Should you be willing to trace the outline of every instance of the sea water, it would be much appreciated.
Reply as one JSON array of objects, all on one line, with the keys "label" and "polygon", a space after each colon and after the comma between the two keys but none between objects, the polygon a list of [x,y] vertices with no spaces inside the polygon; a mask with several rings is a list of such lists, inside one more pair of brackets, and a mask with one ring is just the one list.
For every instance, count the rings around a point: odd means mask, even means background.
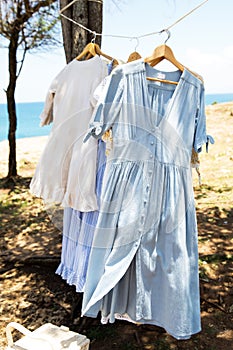
[{"label": "sea water", "polygon": [[233,101],[233,93],[228,93],[226,94],[206,94],[205,97],[205,104],[208,105],[214,104],[216,103],[220,103],[229,102]]},{"label": "sea water", "polygon": [[[39,117],[43,109],[44,102],[34,102],[30,103],[17,103],[16,107],[17,111],[17,125],[16,138],[22,138],[48,135],[51,129],[51,125],[42,127],[39,126],[40,121]],[[6,140],[8,136],[8,124],[9,126],[7,108],[6,104],[0,104],[0,141]],[[205,104],[208,105],[215,103],[219,103],[233,101],[233,93],[229,93],[227,94],[206,94],[205,99]]]},{"label": "sea water", "polygon": [[[51,125],[47,126],[40,127],[40,119],[39,117],[43,109],[44,102],[34,102],[30,103],[16,103],[17,123],[16,139],[38,136],[48,135],[51,129]],[[0,141],[8,139],[8,129],[9,123],[8,119],[7,106],[6,104],[0,104]]]}]

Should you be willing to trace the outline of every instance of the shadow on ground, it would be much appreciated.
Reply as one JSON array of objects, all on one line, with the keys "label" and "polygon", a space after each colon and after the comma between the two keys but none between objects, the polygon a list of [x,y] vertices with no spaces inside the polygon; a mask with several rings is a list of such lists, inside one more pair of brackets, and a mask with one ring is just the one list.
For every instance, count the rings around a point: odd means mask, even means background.
[{"label": "shadow on ground", "polygon": [[[202,332],[185,341],[177,341],[160,328],[155,326],[136,325],[117,320],[115,324],[101,325],[99,318],[95,319],[80,317],[82,295],[75,292],[74,287],[68,286],[55,272],[59,262],[61,247],[61,233],[51,222],[47,212],[43,208],[43,203],[38,199],[33,198],[28,191],[30,178],[19,178],[12,184],[7,186],[0,180],[1,199],[0,204],[1,223],[0,234],[1,257],[0,280],[0,306],[1,310],[0,331],[0,348],[5,348],[5,338],[4,329],[8,322],[17,321],[32,330],[47,322],[55,324],[68,326],[73,330],[87,335],[91,340],[90,350],[103,350],[116,349],[120,350],[141,349],[161,350],[172,349],[197,350],[224,350],[233,348],[233,253],[232,245],[233,239],[232,226],[233,208],[211,205],[201,208],[197,207],[197,217],[199,232],[199,250],[202,328]],[[216,188],[198,190],[196,195],[205,199],[206,191],[215,193]]]}]

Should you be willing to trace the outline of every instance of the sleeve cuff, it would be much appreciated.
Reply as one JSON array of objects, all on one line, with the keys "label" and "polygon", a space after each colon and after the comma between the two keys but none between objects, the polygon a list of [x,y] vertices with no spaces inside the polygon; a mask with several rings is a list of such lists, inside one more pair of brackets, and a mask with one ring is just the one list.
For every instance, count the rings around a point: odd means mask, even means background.
[{"label": "sleeve cuff", "polygon": [[207,135],[206,147],[206,151],[208,154],[209,143],[214,144],[215,143],[214,139],[211,135]]},{"label": "sleeve cuff", "polygon": [[200,153],[202,150],[202,145],[205,144],[206,146],[206,151],[208,154],[209,143],[213,144],[215,143],[214,138],[210,135],[206,135],[206,138],[197,142],[196,146],[194,146],[194,150],[198,153]]},{"label": "sleeve cuff", "polygon": [[91,136],[97,139],[102,135],[103,127],[99,124],[95,125],[92,125],[89,129],[86,135],[83,140],[84,143],[87,142],[87,141]]}]

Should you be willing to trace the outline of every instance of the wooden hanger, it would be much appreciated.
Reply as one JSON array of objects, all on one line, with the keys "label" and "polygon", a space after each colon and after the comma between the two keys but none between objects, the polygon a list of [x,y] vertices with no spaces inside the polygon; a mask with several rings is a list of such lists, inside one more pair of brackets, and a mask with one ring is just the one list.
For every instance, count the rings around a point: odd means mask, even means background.
[{"label": "wooden hanger", "polygon": [[[182,72],[186,69],[200,80],[203,82],[203,78],[201,76],[187,68],[176,59],[172,50],[169,46],[166,45],[167,40],[170,38],[170,31],[166,29],[165,29],[160,32],[166,32],[168,36],[164,44],[159,46],[156,48],[151,56],[146,58],[145,59],[144,61],[148,63],[152,66],[154,66],[160,62],[164,59],[166,59],[174,65]],[[179,83],[174,81],[161,79],[157,78],[147,77],[148,80],[156,81],[173,84],[177,85]]]},{"label": "wooden hanger", "polygon": [[115,66],[119,64],[117,60],[114,58],[108,55],[101,51],[101,50],[98,44],[95,44],[96,49],[96,53],[101,56],[102,56],[111,61],[113,60],[113,66]]},{"label": "wooden hanger", "polygon": [[[151,56],[147,57],[144,61],[152,66],[154,66],[160,62],[164,59],[166,59],[174,65],[182,72],[183,72],[185,67],[179,62],[176,59],[170,47],[166,45],[167,40],[170,38],[170,31],[167,29],[163,29],[160,33],[166,32],[167,36],[167,38],[164,43],[164,44],[157,47],[156,48],[153,52]],[[148,80],[156,81],[173,84],[177,85],[179,83],[178,82],[157,78],[147,77]]]},{"label": "wooden hanger", "polygon": [[135,51],[131,53],[128,58],[127,63],[134,61],[141,58],[141,55],[136,51]]},{"label": "wooden hanger", "polygon": [[[164,59],[166,59],[174,65],[182,72],[186,69],[200,80],[201,80],[203,84],[203,79],[198,73],[194,72],[179,62],[175,57],[171,48],[165,44],[161,45],[156,48],[151,56],[146,58],[145,59],[144,61],[148,63],[152,66],[154,66],[160,62]],[[174,81],[160,79],[158,78],[147,77],[148,80],[151,80],[163,82],[177,85],[178,83]]]},{"label": "wooden hanger", "polygon": [[[158,46],[154,51],[152,55],[146,58],[145,59],[144,61],[152,66],[154,66],[160,62],[164,59],[166,59],[174,65],[182,72],[183,72],[185,68],[180,62],[179,63],[175,57],[171,48],[165,44]],[[157,78],[147,77],[148,80],[164,82],[164,83],[168,83],[177,85],[179,83],[174,81],[161,79]]]},{"label": "wooden hanger", "polygon": [[89,55],[89,53],[92,57],[96,55],[97,54],[96,51],[95,44],[91,42],[92,43],[88,43],[83,50],[76,58],[76,60],[79,60],[84,57]]},{"label": "wooden hanger", "polygon": [[181,71],[183,72],[185,67],[179,62],[177,60],[175,57],[171,48],[165,44],[158,46],[150,57],[145,58],[145,62],[149,63],[152,66],[154,66],[160,62],[164,59],[166,59],[174,65]]},{"label": "wooden hanger", "polygon": [[137,48],[139,45],[139,38],[135,37],[134,39],[136,40],[136,45],[134,50],[135,51],[131,53],[128,58],[127,63],[137,60],[141,58],[141,55],[137,52]]},{"label": "wooden hanger", "polygon": [[113,60],[113,66],[118,65],[118,61],[110,56],[101,51],[101,50],[98,44],[92,42],[88,44],[87,44],[83,51],[76,57],[77,61],[86,56],[86,60],[97,55],[102,56],[106,58],[111,61]]}]

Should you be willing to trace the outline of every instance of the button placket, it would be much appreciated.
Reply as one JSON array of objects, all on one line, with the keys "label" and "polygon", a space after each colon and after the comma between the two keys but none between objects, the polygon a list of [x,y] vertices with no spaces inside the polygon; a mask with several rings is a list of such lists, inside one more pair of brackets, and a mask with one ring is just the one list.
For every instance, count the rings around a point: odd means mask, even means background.
[{"label": "button placket", "polygon": [[155,137],[155,132],[156,130],[153,126],[151,129],[151,133],[148,139],[148,146],[150,147],[148,147],[150,151],[149,159],[152,160],[154,159],[155,155],[155,144],[156,146]]}]

